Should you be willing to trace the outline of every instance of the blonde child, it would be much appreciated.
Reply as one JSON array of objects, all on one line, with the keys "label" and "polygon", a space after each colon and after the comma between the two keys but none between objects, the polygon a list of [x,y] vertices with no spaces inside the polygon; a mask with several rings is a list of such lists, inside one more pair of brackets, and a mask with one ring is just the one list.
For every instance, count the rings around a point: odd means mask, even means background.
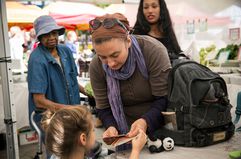
[{"label": "blonde child", "polygon": [[[95,137],[93,119],[91,114],[86,107],[80,106],[74,106],[72,107],[66,107],[61,109],[54,113],[48,110],[44,114],[41,122],[42,126],[45,131],[46,135],[46,147],[48,151],[56,156],[51,158],[68,159],[83,159],[88,153],[95,144]],[[141,150],[146,142],[146,136],[144,132],[140,130],[140,134],[134,139],[133,138],[132,144],[133,148],[129,159],[138,159]]]}]

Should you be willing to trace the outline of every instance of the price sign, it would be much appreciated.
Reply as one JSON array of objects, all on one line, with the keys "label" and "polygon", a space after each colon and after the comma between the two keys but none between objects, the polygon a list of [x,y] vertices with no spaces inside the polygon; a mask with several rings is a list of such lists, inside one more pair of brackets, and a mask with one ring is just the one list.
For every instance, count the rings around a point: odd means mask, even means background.
[{"label": "price sign", "polygon": [[240,28],[230,28],[229,31],[229,39],[233,41],[239,40],[240,36]]}]

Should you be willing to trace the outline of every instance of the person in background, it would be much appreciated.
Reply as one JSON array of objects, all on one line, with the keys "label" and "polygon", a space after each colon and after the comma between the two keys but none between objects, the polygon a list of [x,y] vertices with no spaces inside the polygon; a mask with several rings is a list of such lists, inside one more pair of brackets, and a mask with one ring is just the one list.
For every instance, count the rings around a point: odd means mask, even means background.
[{"label": "person in background", "polygon": [[65,28],[61,26],[58,26],[54,19],[50,16],[41,16],[34,21],[34,28],[36,32],[36,39],[40,42],[37,48],[33,50],[29,58],[28,73],[29,102],[30,109],[40,108],[44,109],[57,110],[66,106],[71,105],[79,104],[80,102],[79,91],[77,79],[77,72],[74,61],[69,48],[64,45],[58,44],[58,36],[64,34]]},{"label": "person in background", "polygon": [[25,44],[24,42],[23,47],[25,49],[24,53],[25,53],[24,59],[27,67],[27,62],[29,58],[30,53],[38,46],[39,41],[36,41],[36,34],[34,28],[31,28],[28,33],[27,31],[23,32],[26,34],[24,34],[25,40]]},{"label": "person in background", "polygon": [[20,28],[21,27],[15,26],[14,26],[10,28],[10,40],[9,38],[10,48],[11,58],[14,59],[23,60],[23,55],[24,49],[22,45],[23,45],[25,41],[24,42],[24,37],[23,33]]},{"label": "person in background", "polygon": [[68,31],[66,36],[66,40],[65,43],[67,47],[69,47],[73,55],[74,59],[78,58],[77,57],[77,52],[78,54],[77,49],[77,48],[75,43],[77,39],[77,36],[75,32],[73,31]]},{"label": "person in background", "polygon": [[[91,114],[86,107],[82,106],[76,106],[74,107],[66,107],[56,112],[50,111],[45,112],[41,121],[41,124],[46,134],[46,146],[47,150],[54,154],[51,159],[84,159],[85,155],[88,154],[93,147],[95,143],[95,131],[94,126],[93,119]],[[129,159],[139,159],[139,155],[142,148],[146,142],[146,136],[144,132],[140,131],[139,132],[138,136],[132,140],[133,148]]]},{"label": "person in background", "polygon": [[11,59],[13,59],[13,69],[20,69],[22,75],[23,73],[24,75],[24,67],[25,69],[24,62],[24,49],[23,45],[25,41],[24,40],[24,35],[19,26],[14,26],[10,28],[10,40],[9,38],[10,49]]},{"label": "person in background", "polygon": [[[166,49],[161,43],[149,36],[139,35],[130,35],[129,23],[126,17],[119,13],[115,14],[109,14],[99,17],[97,17],[89,22],[91,31],[93,45],[96,55],[92,60],[90,66],[90,78],[92,87],[95,97],[98,116],[102,121],[106,129],[103,135],[103,138],[127,133],[129,137],[135,136],[140,129],[144,132],[148,134],[149,137],[165,123],[161,112],[166,110],[167,102],[167,82],[168,76],[171,66]],[[128,145],[125,145],[117,149],[119,150],[128,149]]]},{"label": "person in background", "polygon": [[77,37],[76,32],[72,31],[68,31],[66,37],[65,43],[67,47],[69,47],[75,60],[75,62],[79,76],[81,74],[80,70],[80,66],[78,62],[79,60],[79,51],[77,46],[75,42],[77,41]]},{"label": "person in background", "polygon": [[[78,84],[77,78],[78,74],[72,54],[70,50],[67,46],[58,43],[58,39],[59,35],[63,35],[65,31],[64,27],[57,25],[56,21],[50,16],[45,15],[37,18],[34,22],[34,28],[36,32],[36,37],[39,42],[38,48],[34,49],[30,56],[28,63],[28,74],[27,78],[29,95],[29,118],[34,110],[38,108],[39,109],[55,111],[62,108],[66,107],[80,104],[80,96],[79,92],[84,92],[83,88]],[[36,123],[39,124],[41,118],[40,114],[36,119]]]},{"label": "person in background", "polygon": [[29,47],[31,52],[36,48],[37,48],[39,42],[37,41],[36,40],[36,34],[34,28],[31,28],[29,32],[30,40],[30,46]]},{"label": "person in background", "polygon": [[140,0],[137,16],[137,19],[135,24],[133,28],[134,29],[133,33],[135,34],[142,35],[148,35],[158,40],[159,41],[167,48],[171,61],[178,58],[181,54],[182,57],[184,55],[179,53],[183,52],[182,51],[179,45],[175,34],[170,16],[165,0]]},{"label": "person in background", "polygon": [[22,29],[22,31],[24,38],[24,44],[23,42],[22,46],[24,49],[24,58],[29,49],[30,39],[29,32],[28,31],[24,29],[23,31]]}]

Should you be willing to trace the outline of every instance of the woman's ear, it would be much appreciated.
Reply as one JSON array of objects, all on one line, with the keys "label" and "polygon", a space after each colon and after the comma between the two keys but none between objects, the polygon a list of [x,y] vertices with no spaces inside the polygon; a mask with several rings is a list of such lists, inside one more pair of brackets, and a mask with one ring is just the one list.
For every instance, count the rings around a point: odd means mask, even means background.
[{"label": "woman's ear", "polygon": [[87,137],[85,133],[81,133],[79,137],[79,144],[85,146],[87,142]]},{"label": "woman's ear", "polygon": [[129,45],[127,45],[129,49],[131,46],[131,39],[129,34],[127,37],[127,43]]}]

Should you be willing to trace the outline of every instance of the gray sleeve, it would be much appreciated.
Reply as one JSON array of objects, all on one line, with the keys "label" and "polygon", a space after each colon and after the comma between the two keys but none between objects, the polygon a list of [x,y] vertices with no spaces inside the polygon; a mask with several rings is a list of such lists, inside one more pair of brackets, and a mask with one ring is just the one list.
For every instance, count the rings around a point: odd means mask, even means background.
[{"label": "gray sleeve", "polygon": [[157,96],[163,96],[167,95],[167,87],[168,75],[171,68],[171,64],[169,59],[167,50],[164,45],[155,39],[154,40],[153,38],[146,41],[145,42],[143,46],[143,53],[145,57],[146,61],[146,63],[149,75],[149,82],[151,86],[152,91],[152,95]]},{"label": "gray sleeve", "polygon": [[97,109],[102,109],[110,107],[107,94],[107,86],[105,74],[104,70],[103,70],[101,61],[99,60],[97,56],[95,56],[91,62],[90,67],[90,71],[89,69],[90,74],[90,78],[91,84],[93,90],[96,103],[96,105]]}]

